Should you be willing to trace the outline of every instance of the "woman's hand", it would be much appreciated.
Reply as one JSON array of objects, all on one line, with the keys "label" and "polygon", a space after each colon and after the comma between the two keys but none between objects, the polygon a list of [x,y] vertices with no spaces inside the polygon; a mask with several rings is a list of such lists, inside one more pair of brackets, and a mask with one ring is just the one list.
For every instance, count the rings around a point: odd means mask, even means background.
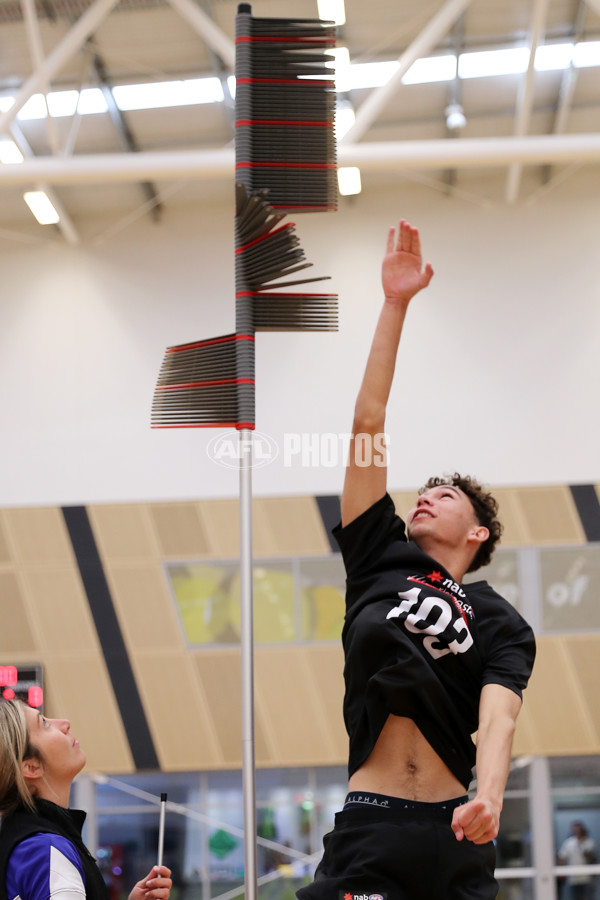
[{"label": "woman's hand", "polygon": [[168,900],[172,886],[171,871],[166,866],[154,866],[150,871],[147,876],[135,884],[129,896],[129,900]]},{"label": "woman's hand", "polygon": [[419,234],[418,229],[412,227],[405,220],[401,220],[396,237],[396,231],[393,227],[389,229],[386,252],[382,265],[382,284],[385,297],[387,301],[399,301],[407,304],[417,292],[428,286],[433,274],[433,269],[429,262],[422,271],[422,259]]}]

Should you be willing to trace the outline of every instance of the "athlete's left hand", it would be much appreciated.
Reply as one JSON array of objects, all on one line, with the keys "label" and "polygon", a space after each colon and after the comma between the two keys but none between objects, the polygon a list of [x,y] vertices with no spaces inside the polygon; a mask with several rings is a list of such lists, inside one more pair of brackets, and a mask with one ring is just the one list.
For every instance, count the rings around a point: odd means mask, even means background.
[{"label": "athlete's left hand", "polygon": [[458,841],[465,838],[476,844],[484,844],[494,839],[498,835],[499,826],[500,810],[489,800],[475,796],[474,799],[460,806],[455,809],[451,826]]},{"label": "athlete's left hand", "polygon": [[168,900],[172,886],[171,874],[171,870],[165,866],[154,866],[145,877],[135,884],[129,896],[128,900]]}]

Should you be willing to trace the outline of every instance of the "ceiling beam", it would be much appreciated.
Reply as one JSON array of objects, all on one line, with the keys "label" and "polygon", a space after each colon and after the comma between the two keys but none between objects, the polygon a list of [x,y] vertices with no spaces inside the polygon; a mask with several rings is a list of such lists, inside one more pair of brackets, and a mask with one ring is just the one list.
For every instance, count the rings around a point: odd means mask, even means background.
[{"label": "ceiling beam", "polygon": [[[562,73],[552,131],[556,135],[566,132],[567,123],[573,106],[573,101],[577,84],[579,72],[572,62]],[[587,11],[587,6],[585,0],[580,0],[575,17],[571,39],[574,45],[580,40],[584,30]],[[547,184],[552,178],[552,171],[550,167],[545,167],[542,176],[542,184]]]},{"label": "ceiling beam", "polygon": [[[517,104],[514,136],[518,138],[526,135],[529,129],[533,107],[534,82],[535,78],[535,59],[537,48],[543,37],[545,29],[549,0],[535,0],[531,23],[529,43],[529,59],[527,71],[521,84]],[[522,172],[522,165],[514,162],[509,168],[506,184],[505,193],[506,201],[510,204],[515,203],[518,195]]]},{"label": "ceiling beam", "polygon": [[44,73],[44,59],[43,48],[35,4],[35,0],[20,0],[24,19],[31,60],[34,72],[37,74],[40,88],[44,96],[46,107],[46,131],[50,150],[56,155],[59,151],[59,140],[55,122],[50,113],[47,97],[50,89],[50,83]]},{"label": "ceiling beam", "polygon": [[[448,85],[447,106],[444,112],[444,116],[446,123],[446,137],[450,140],[458,138],[461,129],[456,127],[452,128],[448,127],[448,110],[453,108],[457,110],[462,107],[462,83],[458,76],[458,65],[454,78]],[[452,29],[452,47],[458,61],[464,46],[465,18],[464,12],[457,20]],[[450,196],[456,186],[457,175],[456,170],[449,168],[444,176],[448,189]]]},{"label": "ceiling beam", "polygon": [[[526,136],[521,138],[507,137],[473,139],[366,143],[339,148],[338,158],[341,165],[357,165],[368,171],[432,170],[450,167],[463,168],[485,168],[505,166],[517,162],[526,165],[533,165],[575,162],[600,164],[600,133],[591,134]],[[67,158],[41,157],[26,160],[18,165],[0,166],[0,186],[19,185],[42,180],[52,184],[98,184],[134,182],[147,178],[158,178],[171,181],[232,178],[234,174],[234,148],[214,150],[192,150],[153,152],[142,152],[135,154],[89,154]]]},{"label": "ceiling beam", "polygon": [[[57,212],[59,216],[58,228],[67,242],[73,246],[80,243],[80,236],[69,214],[52,186],[44,182],[36,182],[36,189],[44,191]],[[11,128],[11,136],[18,148],[25,158],[36,159],[32,149],[17,123],[12,123]]]},{"label": "ceiling beam", "polygon": [[119,0],[96,0],[80,17],[46,59],[43,64],[41,72],[35,72],[26,80],[17,93],[13,104],[8,110],[0,114],[0,134],[4,133],[15,119],[18,113],[29,99],[38,91],[43,89],[43,82],[49,82],[78,51],[93,32],[116,4]]},{"label": "ceiling beam", "polygon": [[[235,97],[230,88],[229,79],[229,75],[232,73],[230,68],[223,60],[220,55],[215,52],[211,46],[207,43],[207,49],[213,71],[220,81],[222,87],[224,100],[223,104],[224,112],[230,131],[232,140],[234,139],[235,131]],[[214,22],[214,17],[210,0],[202,0],[202,7],[206,15]]]},{"label": "ceiling beam", "polygon": [[[58,155],[60,151],[59,139],[55,121],[50,112],[47,98],[50,88],[50,83],[44,72],[44,59],[43,48],[35,4],[35,0],[21,0],[21,6],[23,13],[32,65],[38,79],[41,91],[43,92],[46,106],[46,129],[49,147],[53,155]],[[65,207],[52,186],[44,183],[36,183],[35,188],[44,192],[58,214],[59,219],[57,226],[67,243],[73,246],[80,243],[80,237]],[[35,154],[16,122],[13,120],[11,127],[13,139],[23,155],[29,158],[34,158]]]},{"label": "ceiling beam", "polygon": [[233,73],[235,66],[235,45],[205,12],[192,0],[168,0],[169,4],[183,17],[194,30],[223,61]]},{"label": "ceiling beam", "polygon": [[342,143],[347,145],[359,141],[378,117],[387,107],[391,98],[401,87],[403,77],[415,61],[429,53],[449,31],[473,0],[447,0],[444,5],[409,46],[398,60],[399,68],[386,84],[372,91],[357,111],[355,122],[343,139]]},{"label": "ceiling beam", "polygon": [[[131,129],[125,116],[118,106],[115,100],[112,87],[104,60],[96,50],[93,51],[92,63],[106,103],[109,116],[116,130],[123,148],[126,152],[139,153],[140,147]],[[140,187],[148,205],[147,208],[153,220],[158,221],[161,216],[163,208],[155,186],[151,180],[140,181]]]}]

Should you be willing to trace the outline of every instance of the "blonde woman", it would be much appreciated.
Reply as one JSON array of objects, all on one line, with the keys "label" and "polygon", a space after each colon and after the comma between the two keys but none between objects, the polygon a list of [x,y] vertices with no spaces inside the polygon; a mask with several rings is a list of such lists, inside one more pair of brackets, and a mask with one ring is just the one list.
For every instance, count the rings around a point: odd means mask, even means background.
[{"label": "blonde woman", "polygon": [[[71,783],[87,762],[84,751],[71,733],[69,719],[49,719],[16,699],[0,702],[0,892],[0,900],[55,900],[60,894],[60,900],[108,900],[109,893],[97,864],[82,840],[81,833],[86,813],[68,808]],[[168,900],[172,884],[170,871],[166,866],[155,867],[130,891],[129,900]]]}]

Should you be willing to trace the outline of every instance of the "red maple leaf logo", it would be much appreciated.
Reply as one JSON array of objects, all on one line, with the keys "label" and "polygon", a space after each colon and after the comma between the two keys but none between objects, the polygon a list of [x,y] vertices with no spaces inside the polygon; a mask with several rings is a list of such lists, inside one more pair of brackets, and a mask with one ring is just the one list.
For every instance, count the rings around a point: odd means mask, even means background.
[{"label": "red maple leaf logo", "polygon": [[345,893],[344,896],[344,900],[353,900],[352,894],[350,893]]},{"label": "red maple leaf logo", "polygon": [[434,571],[428,575],[429,580],[433,582],[439,582],[443,580],[443,576],[441,572],[437,571]]}]

